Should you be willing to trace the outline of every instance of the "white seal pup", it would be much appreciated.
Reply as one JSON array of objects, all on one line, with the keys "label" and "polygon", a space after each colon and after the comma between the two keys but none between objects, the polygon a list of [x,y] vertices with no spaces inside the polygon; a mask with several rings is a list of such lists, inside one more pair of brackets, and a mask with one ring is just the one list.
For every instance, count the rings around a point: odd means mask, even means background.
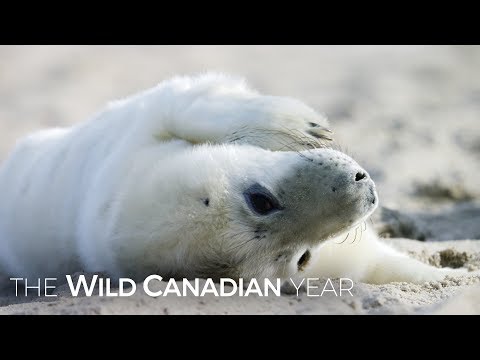
[{"label": "white seal pup", "polygon": [[[366,220],[376,208],[378,200],[374,184],[367,172],[348,156],[325,145],[331,138],[327,120],[305,104],[292,98],[261,95],[247,86],[243,80],[222,75],[207,74],[195,77],[176,77],[140,94],[113,103],[88,121],[66,129],[52,129],[33,134],[19,141],[0,170],[0,265],[4,273],[18,277],[62,276],[80,270],[105,272],[113,276],[126,276],[140,280],[152,273],[175,277],[225,277],[236,278],[310,276],[346,276],[359,281],[379,283],[394,281],[423,281],[442,278],[446,273],[458,273],[462,270],[436,269],[403,255],[381,243],[370,230],[363,229]],[[342,242],[344,233],[360,226],[364,232],[363,241],[353,244]]]}]

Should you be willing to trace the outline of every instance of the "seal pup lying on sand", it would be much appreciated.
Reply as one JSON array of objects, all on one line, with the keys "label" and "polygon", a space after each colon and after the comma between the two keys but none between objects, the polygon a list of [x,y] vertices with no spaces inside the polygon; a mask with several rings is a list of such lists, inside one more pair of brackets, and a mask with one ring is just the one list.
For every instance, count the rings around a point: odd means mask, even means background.
[{"label": "seal pup lying on sand", "polygon": [[[366,171],[346,154],[328,147],[332,137],[327,120],[302,102],[291,98],[262,95],[248,87],[242,79],[217,74],[208,74],[196,77],[176,77],[140,94],[115,102],[89,120],[70,128],[41,131],[20,140],[0,170],[0,265],[4,273],[18,277],[61,276],[81,270],[105,272],[113,276],[126,276],[140,280],[150,274],[177,277],[245,278],[302,276],[329,277],[341,276],[364,282],[383,283],[394,281],[424,282],[467,271],[434,268],[400,253],[380,242],[374,233],[367,228],[366,220],[379,204],[374,183]],[[363,233],[361,242],[344,241],[345,234],[354,229]]]}]

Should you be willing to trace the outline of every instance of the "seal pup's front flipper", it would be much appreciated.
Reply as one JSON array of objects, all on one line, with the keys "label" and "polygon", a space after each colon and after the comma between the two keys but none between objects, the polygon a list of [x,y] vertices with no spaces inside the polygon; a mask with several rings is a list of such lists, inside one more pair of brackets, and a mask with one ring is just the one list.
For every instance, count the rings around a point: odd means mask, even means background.
[{"label": "seal pup's front flipper", "polygon": [[325,242],[311,251],[312,259],[303,273],[299,273],[298,276],[305,277],[347,277],[355,281],[376,284],[382,284],[394,282],[407,282],[420,284],[431,281],[441,281],[447,276],[479,275],[473,271],[469,273],[467,269],[437,268],[410,257],[380,240],[370,227],[361,233],[353,229],[348,236],[343,235]]},{"label": "seal pup's front flipper", "polygon": [[138,109],[135,113],[140,128],[146,128],[157,141],[168,141],[174,139],[185,140],[193,144],[212,143],[216,144],[229,143],[248,144],[271,150],[299,150],[320,147],[331,141],[333,135],[326,118],[299,100],[288,97],[262,95],[248,86],[244,79],[215,73],[209,73],[193,77],[175,77],[146,92],[143,96],[131,99]]}]

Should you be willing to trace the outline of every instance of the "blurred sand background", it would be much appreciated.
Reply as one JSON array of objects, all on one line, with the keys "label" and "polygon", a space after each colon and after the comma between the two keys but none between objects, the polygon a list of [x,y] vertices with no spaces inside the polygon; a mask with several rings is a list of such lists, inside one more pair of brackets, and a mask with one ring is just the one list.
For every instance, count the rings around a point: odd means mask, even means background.
[{"label": "blurred sand background", "polygon": [[[244,76],[259,91],[271,94],[297,97],[328,117],[337,140],[347,152],[368,170],[377,184],[382,206],[373,217],[374,226],[390,242],[417,257],[438,266],[464,266],[474,269],[480,266],[480,238],[480,194],[478,175],[480,171],[480,47],[476,46],[0,46],[0,162],[19,137],[37,129],[54,126],[67,126],[86,119],[110,100],[123,97],[152,86],[170,76],[215,70]],[[279,299],[244,298],[238,299],[154,299],[139,295],[128,299],[92,298],[71,299],[65,296],[22,303],[10,296],[0,297],[0,313],[343,313],[423,313],[480,312],[480,292],[477,278],[422,285],[394,284],[379,286],[358,284],[354,300],[283,296]]]}]

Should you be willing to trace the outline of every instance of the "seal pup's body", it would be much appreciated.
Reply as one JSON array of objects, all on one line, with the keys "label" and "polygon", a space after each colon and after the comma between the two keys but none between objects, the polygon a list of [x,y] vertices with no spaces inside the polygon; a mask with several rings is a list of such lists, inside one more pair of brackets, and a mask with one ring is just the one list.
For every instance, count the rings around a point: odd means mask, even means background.
[{"label": "seal pup's body", "polygon": [[[203,76],[175,78],[147,91],[110,105],[90,120],[68,129],[52,129],[33,134],[20,141],[0,170],[0,266],[6,274],[23,277],[60,276],[80,270],[106,272],[114,276],[127,276],[139,279],[151,273],[177,277],[238,277],[341,276],[360,281],[379,283],[398,281],[418,282],[441,279],[446,273],[460,273],[464,270],[437,269],[410,258],[381,243],[365,222],[378,204],[374,184],[366,172],[348,156],[324,146],[331,138],[326,119],[298,100],[282,97],[263,96],[249,88],[242,80],[213,74]],[[343,240],[352,227],[363,233],[362,240],[353,243]]]}]

